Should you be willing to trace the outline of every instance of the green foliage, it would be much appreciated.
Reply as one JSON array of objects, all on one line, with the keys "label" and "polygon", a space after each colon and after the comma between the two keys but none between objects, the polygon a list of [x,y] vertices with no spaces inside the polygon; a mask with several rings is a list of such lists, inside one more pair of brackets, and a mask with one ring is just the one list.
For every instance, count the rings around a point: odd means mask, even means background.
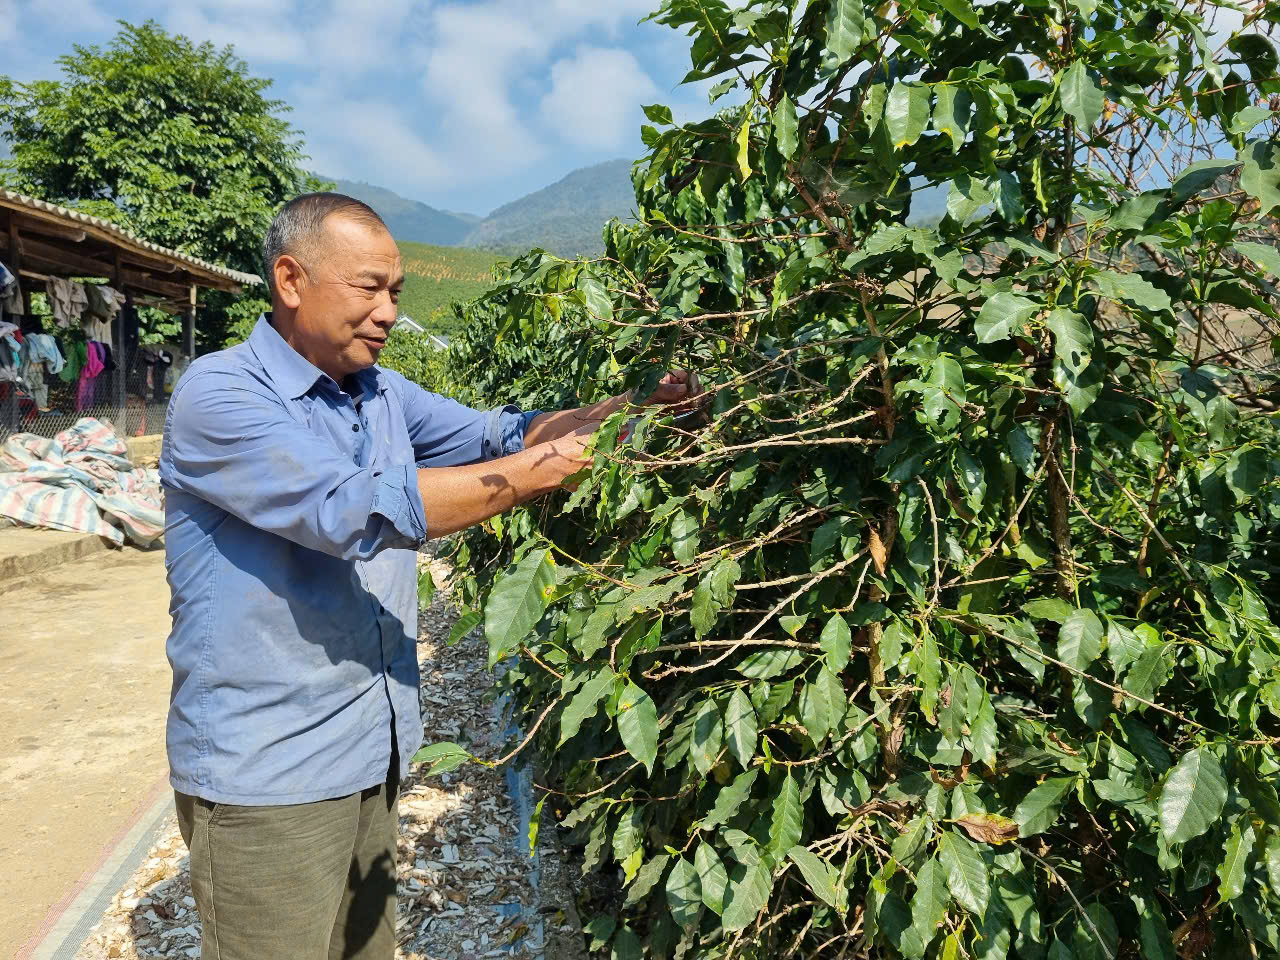
[{"label": "green foliage", "polygon": [[487,251],[438,246],[400,241],[399,246],[405,271],[405,282],[399,305],[400,313],[407,315],[432,333],[454,335],[458,332],[458,321],[451,305],[475,299],[496,285],[495,270],[501,270],[501,261],[498,255]]},{"label": "green foliage", "polygon": [[[651,385],[672,365],[697,367],[712,391],[708,420],[690,424],[648,409],[621,443],[622,412],[597,431],[595,463],[578,487],[469,532],[457,547],[463,604],[485,613],[495,655],[512,658],[502,682],[526,712],[549,788],[565,793],[588,869],[622,866],[618,913],[591,926],[616,957],[1109,958],[1280,956],[1280,441],[1274,409],[1277,292],[1242,254],[1268,268],[1270,219],[1280,202],[1273,121],[1243,111],[1279,91],[1273,46],[1259,35],[1237,36],[1213,59],[1199,7],[1125,0],[1054,7],[944,0],[870,7],[846,2],[667,0],[656,18],[692,34],[692,81],[714,79],[713,97],[737,86],[744,104],[681,127],[650,106],[649,159],[635,174],[643,225],[607,228],[605,258],[571,263],[534,251],[491,294],[459,311],[470,322],[451,366],[480,398],[549,406]],[[934,226],[907,226],[914,190],[946,188],[948,213]],[[656,749],[634,729],[639,690],[655,707]],[[1207,136],[1225,157],[1193,164]]]},{"label": "green foliage", "polygon": [[[126,23],[108,47],[78,46],[58,60],[64,79],[20,84],[0,75],[0,134],[10,143],[12,156],[0,161],[0,181],[10,188],[112,220],[153,242],[243,271],[260,274],[260,241],[277,207],[295,194],[325,186],[303,171],[300,134],[281,117],[287,106],[266,96],[272,81],[252,76],[230,47],[219,50],[209,43],[197,45],[148,21],[140,26]],[[198,332],[207,345],[220,346],[235,318],[228,315],[229,298],[210,299]]]},{"label": "green foliage", "polygon": [[447,353],[431,343],[427,336],[403,327],[395,327],[392,331],[379,359],[379,365],[400,373],[413,382],[435,392],[448,393],[447,364]]}]

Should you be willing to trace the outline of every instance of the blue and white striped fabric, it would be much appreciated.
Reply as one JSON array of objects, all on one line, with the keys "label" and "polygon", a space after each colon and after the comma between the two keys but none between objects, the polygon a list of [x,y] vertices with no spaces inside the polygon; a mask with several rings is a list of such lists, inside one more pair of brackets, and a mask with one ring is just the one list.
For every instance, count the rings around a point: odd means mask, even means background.
[{"label": "blue and white striped fabric", "polygon": [[0,450],[0,515],[22,525],[96,534],[122,545],[126,539],[140,545],[148,545],[163,533],[163,496],[156,469],[132,469],[125,444],[110,425],[92,418],[83,418],[51,440],[31,434],[14,434]]}]

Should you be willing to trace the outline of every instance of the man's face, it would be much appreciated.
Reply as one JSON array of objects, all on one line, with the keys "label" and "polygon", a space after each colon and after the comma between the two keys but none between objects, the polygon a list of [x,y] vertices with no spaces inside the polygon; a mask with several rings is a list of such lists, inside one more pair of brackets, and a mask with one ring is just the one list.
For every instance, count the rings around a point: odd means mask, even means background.
[{"label": "man's face", "polygon": [[297,284],[293,346],[316,366],[340,382],[343,377],[375,364],[399,313],[397,305],[404,278],[400,254],[394,240],[385,229],[335,213],[325,220],[325,243],[307,258],[302,282]]}]

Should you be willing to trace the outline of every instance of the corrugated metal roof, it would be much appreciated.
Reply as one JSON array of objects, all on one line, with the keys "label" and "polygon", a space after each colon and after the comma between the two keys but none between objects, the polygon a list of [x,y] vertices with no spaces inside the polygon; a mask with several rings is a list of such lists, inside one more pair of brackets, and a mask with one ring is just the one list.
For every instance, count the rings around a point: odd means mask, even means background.
[{"label": "corrugated metal roof", "polygon": [[193,270],[230,280],[238,284],[249,286],[258,286],[264,284],[260,277],[199,259],[145,240],[107,220],[65,207],[0,188],[0,203],[11,208],[23,208],[57,216],[69,222],[91,226],[110,235],[125,244],[133,246],[144,252],[176,261]]}]

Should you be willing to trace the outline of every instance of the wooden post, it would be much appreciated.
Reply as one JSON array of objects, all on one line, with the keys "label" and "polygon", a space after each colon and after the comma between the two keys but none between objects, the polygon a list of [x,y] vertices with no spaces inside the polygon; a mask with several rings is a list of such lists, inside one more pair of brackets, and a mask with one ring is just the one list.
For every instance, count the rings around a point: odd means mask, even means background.
[{"label": "wooden post", "polygon": [[[22,266],[22,248],[16,218],[10,213],[8,225],[8,243],[12,274],[19,278]],[[19,429],[21,423],[20,408],[18,399],[16,382],[8,385],[8,400],[4,418],[5,434]],[[29,315],[31,310],[30,292],[25,284],[22,284],[22,294],[25,314]],[[13,362],[18,363],[16,356]]]},{"label": "wooden post", "polygon": [[[117,428],[121,436],[129,436],[127,413],[127,378],[132,358],[128,352],[124,334],[125,324],[125,311],[131,307],[131,295],[126,292],[126,305],[116,315],[113,321],[112,346],[116,366],[114,382],[114,398],[117,409]],[[120,284],[122,273],[120,253],[117,248],[114,258],[113,284]]]},{"label": "wooden post", "polygon": [[183,325],[183,349],[188,361],[194,360],[195,355],[195,327],[197,312],[197,299],[198,287],[192,283],[189,289],[189,303]]}]

